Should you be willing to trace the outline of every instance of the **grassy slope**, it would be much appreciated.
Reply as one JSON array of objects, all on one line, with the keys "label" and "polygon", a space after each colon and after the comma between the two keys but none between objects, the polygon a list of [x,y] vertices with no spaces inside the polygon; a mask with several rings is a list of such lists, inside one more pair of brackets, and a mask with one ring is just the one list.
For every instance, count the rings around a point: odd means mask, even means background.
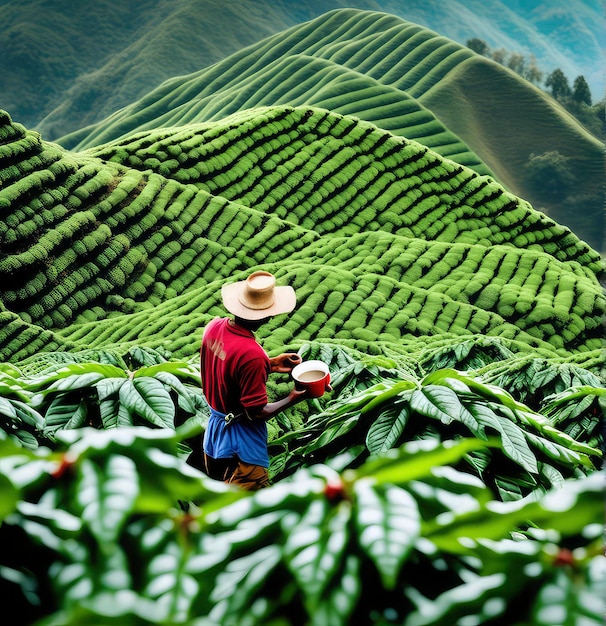
[{"label": "grassy slope", "polygon": [[124,0],[117,4],[109,0],[74,4],[49,0],[8,0],[0,5],[0,46],[5,52],[0,59],[0,91],[3,95],[2,107],[11,111],[16,119],[40,130],[51,139],[98,120],[138,98],[170,77],[195,71],[225,57],[246,45],[337,8],[351,7],[388,12],[431,29],[462,44],[472,37],[482,37],[493,49],[504,48],[535,56],[540,66],[548,72],[560,66],[571,79],[582,73],[588,80],[596,100],[603,91],[604,75],[595,60],[603,56],[603,9],[596,0],[555,1],[518,3],[446,0],[442,2],[395,2],[391,0],[311,0],[301,4],[285,0],[264,1],[172,0]]},{"label": "grassy slope", "polygon": [[[3,26],[0,46],[3,51],[0,61],[0,92],[4,96],[3,107],[11,110],[18,119],[29,125],[39,124],[42,118],[55,107],[60,106],[67,100],[74,100],[68,108],[82,112],[88,109],[101,112],[104,108],[100,103],[112,90],[108,78],[99,76],[98,68],[110,62],[136,42],[161,16],[156,10],[142,12],[143,0],[126,0],[117,4],[108,0],[91,3],[40,2],[26,0],[22,2],[6,2],[0,9]],[[123,65],[121,75],[130,82],[137,80]],[[80,82],[77,92],[69,91],[74,82]]]},{"label": "grassy slope", "polygon": [[[120,24],[111,40],[119,51],[91,73],[78,75],[70,87],[37,126],[46,135],[55,138],[66,132],[65,128],[73,129],[99,120],[131,102],[165,80],[212,64],[245,46],[288,26],[288,20],[276,9],[268,10],[256,2],[211,0],[205,0],[202,11],[199,2],[179,2],[177,6],[173,0],[156,1],[151,12],[149,2],[138,0],[127,0],[130,15],[125,21],[143,24],[136,37],[130,42],[120,40]],[[156,19],[149,19],[149,12],[156,14]],[[109,2],[110,13],[115,3]]]},{"label": "grassy slope", "polygon": [[[480,61],[461,64],[452,73],[420,98],[420,102],[431,110],[449,128],[465,139],[472,150],[479,154],[498,179],[516,194],[529,199],[536,208],[547,211],[555,220],[568,225],[582,238],[598,249],[606,249],[606,229],[603,199],[604,170],[606,165],[603,143],[588,133],[564,110],[543,93],[519,81],[517,76],[495,68],[494,63]],[[549,185],[541,185],[528,176],[528,164],[532,155],[542,155],[554,150],[568,159],[574,180],[571,184],[574,194],[555,197]]]},{"label": "grassy slope", "polygon": [[297,289],[299,307],[288,319],[274,319],[262,335],[269,351],[307,340],[333,341],[368,351],[396,351],[407,358],[438,343],[479,335],[498,337],[520,353],[595,362],[601,346],[600,325],[606,302],[596,276],[602,266],[599,256],[572,234],[500,187],[495,181],[363,121],[318,109],[276,107],[240,113],[219,122],[141,134],[125,143],[106,147],[103,158],[70,153],[13,123],[5,113],[0,120],[1,280],[11,288],[3,290],[2,360],[18,361],[51,349],[122,349],[135,344],[169,348],[175,355],[195,358],[203,324],[223,311],[217,295],[223,281],[243,277],[253,268],[265,267]]},{"label": "grassy slope", "polygon": [[[480,173],[492,173],[511,190],[572,229],[597,250],[603,247],[605,234],[602,194],[604,159],[602,144],[590,135],[552,99],[505,68],[476,55],[460,45],[392,15],[343,9],[293,28],[243,50],[205,70],[172,79],[100,123],[59,139],[64,146],[80,150],[138,131],[217,119],[246,108],[279,104],[318,106],[367,120],[391,132],[423,143],[442,155],[474,168]],[[554,150],[566,157],[574,180],[569,194],[554,195],[551,186],[528,178],[528,161],[531,154],[541,154]]]},{"label": "grassy slope", "polygon": [[451,51],[468,58],[472,53],[419,27],[384,14],[341,11],[268,39],[237,54],[206,70],[168,81],[139,101],[123,109],[101,123],[60,139],[61,144],[72,149],[81,150],[137,131],[219,119],[240,110],[277,104],[316,106],[368,120],[387,130],[419,141],[439,152],[485,173],[489,171],[458,137],[435,119],[434,115],[408,94],[407,89],[417,83],[413,76],[396,87],[391,79],[374,78],[374,72],[388,71],[395,64],[416,69],[417,63],[425,61],[425,53],[417,51],[416,46],[424,41],[434,54],[431,63],[441,64],[440,72],[445,72],[451,63]]}]

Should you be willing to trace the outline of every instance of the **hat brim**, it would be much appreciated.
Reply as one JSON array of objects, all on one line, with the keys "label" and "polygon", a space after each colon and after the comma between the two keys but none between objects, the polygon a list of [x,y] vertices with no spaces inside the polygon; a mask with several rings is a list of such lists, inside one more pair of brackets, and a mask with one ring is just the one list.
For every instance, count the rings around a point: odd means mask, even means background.
[{"label": "hat brim", "polygon": [[242,319],[253,321],[275,316],[280,314],[292,312],[296,305],[296,295],[294,289],[289,286],[276,286],[274,289],[274,302],[270,307],[262,309],[252,309],[245,306],[241,303],[239,298],[245,287],[246,281],[242,281],[222,286],[221,294],[223,304],[227,311]]}]

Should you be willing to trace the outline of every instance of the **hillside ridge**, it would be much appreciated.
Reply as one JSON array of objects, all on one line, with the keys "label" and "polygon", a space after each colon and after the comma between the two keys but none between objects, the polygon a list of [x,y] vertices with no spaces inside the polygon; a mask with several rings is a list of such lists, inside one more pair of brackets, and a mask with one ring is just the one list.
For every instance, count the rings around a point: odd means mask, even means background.
[{"label": "hillside ridge", "polygon": [[[0,8],[0,19],[5,26],[0,36],[0,46],[8,53],[0,59],[0,90],[5,96],[4,108],[12,111],[15,117],[52,139],[99,120],[135,100],[172,76],[189,73],[211,65],[241,48],[334,9],[353,8],[388,12],[432,30],[462,44],[475,37],[482,37],[493,50],[503,49],[535,58],[543,71],[548,73],[560,66],[571,81],[578,75],[585,75],[596,101],[604,91],[604,77],[597,59],[604,59],[604,9],[597,0],[551,0],[547,2],[517,3],[446,0],[440,3],[419,2],[395,3],[390,0],[312,0],[303,4],[275,0],[271,2],[232,0],[228,3],[211,0],[183,0],[177,4],[169,0],[156,0],[152,10],[146,0],[125,0],[118,6],[109,0],[75,6],[44,0],[7,0]],[[35,94],[30,92],[29,84],[41,85]],[[54,52],[61,50],[60,60]]]},{"label": "hillside ridge", "polygon": [[[478,173],[495,175],[511,191],[568,227],[597,250],[606,247],[606,227],[603,203],[603,173],[606,162],[602,143],[595,139],[552,99],[507,69],[442,36],[391,15],[350,9],[331,12],[313,21],[265,39],[204,70],[174,78],[103,121],[59,140],[65,147],[82,151],[139,131],[219,120],[240,110],[277,105],[320,107],[366,120],[390,132],[422,143],[444,156],[475,169]],[[540,170],[533,164],[538,161],[545,163]]]},{"label": "hillside ridge", "polygon": [[[488,177],[440,156],[421,144],[398,137],[356,118],[310,107],[269,107],[237,113],[218,122],[141,133],[124,144],[107,144],[102,155],[72,153],[13,122],[7,113],[0,115],[0,239],[0,277],[9,288],[2,292],[5,323],[0,329],[3,360],[20,361],[47,349],[118,349],[138,344],[167,349],[182,358],[195,357],[204,323],[222,312],[218,286],[258,268],[268,269],[297,289],[298,308],[289,320],[273,320],[263,333],[269,349],[310,340],[325,340],[368,351],[410,349],[461,337],[486,336],[500,338],[516,351],[594,361],[601,348],[601,323],[606,301],[598,279],[604,268],[599,255],[575,236]],[[45,329],[38,340],[31,341],[31,328]]]}]

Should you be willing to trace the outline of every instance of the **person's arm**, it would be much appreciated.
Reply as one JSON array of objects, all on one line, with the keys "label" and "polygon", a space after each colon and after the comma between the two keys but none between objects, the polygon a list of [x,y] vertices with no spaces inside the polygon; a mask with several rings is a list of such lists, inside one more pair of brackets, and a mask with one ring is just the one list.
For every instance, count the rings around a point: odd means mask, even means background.
[{"label": "person's arm", "polygon": [[282,411],[310,397],[307,389],[300,389],[293,388],[288,395],[281,399],[267,404],[259,409],[247,411],[248,416],[253,419],[260,419],[264,421],[267,421],[275,416]]}]

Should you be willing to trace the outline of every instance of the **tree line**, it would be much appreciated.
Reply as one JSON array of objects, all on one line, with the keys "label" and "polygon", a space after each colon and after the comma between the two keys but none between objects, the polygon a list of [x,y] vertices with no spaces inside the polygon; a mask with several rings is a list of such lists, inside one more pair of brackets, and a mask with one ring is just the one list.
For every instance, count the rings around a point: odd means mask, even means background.
[{"label": "tree line", "polygon": [[600,137],[606,136],[605,99],[593,105],[591,91],[584,75],[577,76],[571,84],[569,79],[561,69],[557,68],[548,74],[539,68],[534,54],[527,57],[521,53],[509,51],[503,48],[492,50],[484,40],[477,38],[471,38],[466,43],[467,47],[479,54],[485,56],[510,69],[535,85],[541,87],[578,119],[591,132]]}]

